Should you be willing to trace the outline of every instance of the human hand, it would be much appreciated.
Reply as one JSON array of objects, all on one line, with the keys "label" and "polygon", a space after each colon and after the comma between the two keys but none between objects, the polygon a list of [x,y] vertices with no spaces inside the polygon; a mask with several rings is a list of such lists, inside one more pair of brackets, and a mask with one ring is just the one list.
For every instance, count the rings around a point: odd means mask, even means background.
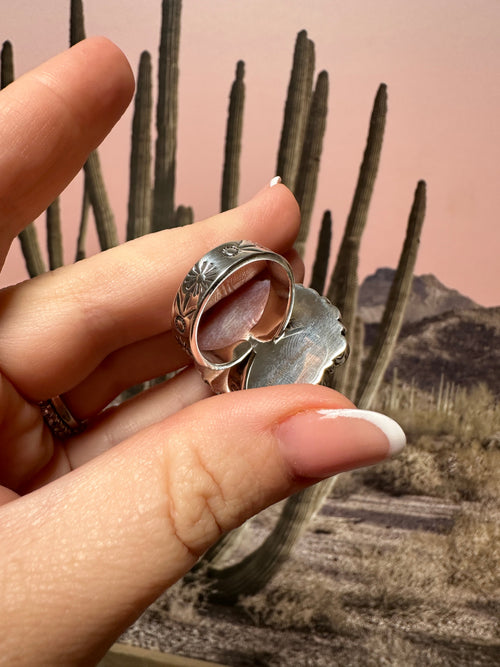
[{"label": "human hand", "polygon": [[[266,187],[246,205],[190,226],[145,237],[0,292],[0,505],[2,605],[0,663],[12,665],[89,665],[98,660],[117,637],[163,590],[183,575],[218,537],[270,504],[329,475],[382,460],[402,447],[405,439],[396,423],[381,415],[356,411],[347,399],[327,388],[303,385],[273,387],[213,396],[192,367],[170,381],[117,407],[103,410],[118,393],[135,383],[181,368],[189,362],[170,330],[171,304],[185,273],[205,252],[224,242],[245,237],[283,254],[291,249],[300,222],[296,203],[285,186]],[[107,40],[91,38],[8,86],[0,95],[0,259],[2,263],[14,236],[58,195],[121,115],[132,94],[132,75],[123,54]],[[42,418],[37,402],[60,394],[78,419],[89,419],[86,432],[64,441],[55,439]]]}]

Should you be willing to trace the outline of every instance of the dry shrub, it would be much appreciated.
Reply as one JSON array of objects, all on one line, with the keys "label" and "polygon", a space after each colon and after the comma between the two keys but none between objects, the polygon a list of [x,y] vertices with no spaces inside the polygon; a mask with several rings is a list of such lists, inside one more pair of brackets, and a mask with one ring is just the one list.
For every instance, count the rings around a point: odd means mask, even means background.
[{"label": "dry shrub", "polygon": [[363,549],[361,570],[365,586],[361,597],[359,593],[355,596],[348,594],[345,598],[345,603],[355,607],[371,607],[390,615],[395,614],[401,615],[406,610],[412,615],[416,610],[429,605],[435,605],[446,589],[449,575],[448,562],[442,557],[446,546],[446,537],[432,533],[415,532],[400,541],[394,549],[382,548],[376,545]]},{"label": "dry shrub", "polygon": [[408,444],[404,451],[396,458],[356,473],[356,477],[362,481],[365,485],[395,496],[407,494],[432,496],[457,501],[494,501],[498,499],[498,490],[500,486],[500,449],[495,446],[484,446],[478,440],[474,440],[465,445],[457,443],[452,436],[436,437],[425,435],[419,438],[416,444]]},{"label": "dry shrub", "polygon": [[498,499],[498,491],[500,487],[500,450],[495,448],[487,449],[475,440],[467,446],[458,447],[437,457],[442,474],[446,479],[447,496],[455,500],[478,501],[494,501]]},{"label": "dry shrub", "polygon": [[419,451],[412,446],[408,446],[396,459],[381,463],[358,473],[365,485],[396,496],[407,494],[416,495],[424,495],[443,496],[446,486],[446,482],[442,475],[434,455],[425,451]]},{"label": "dry shrub", "polygon": [[[466,443],[476,440],[483,444],[500,440],[500,404],[485,384],[481,383],[467,391],[463,390],[455,392],[454,396],[446,406],[437,406],[436,402],[427,394],[423,392],[417,392],[413,407],[409,407],[409,400],[402,400],[398,403],[406,407],[391,409],[390,405],[379,403],[376,407],[386,412],[400,423],[413,441],[423,435],[443,436],[450,435],[454,437],[455,441]],[[403,396],[411,390],[406,386],[400,389]]]},{"label": "dry shrub", "polygon": [[497,517],[486,514],[485,507],[464,509],[457,515],[453,529],[447,538],[449,570],[449,580],[451,584],[471,590],[485,598],[489,597],[498,598],[500,591],[500,524]]},{"label": "dry shrub", "polygon": [[324,631],[336,634],[347,630],[347,614],[343,609],[341,599],[334,581],[327,579],[319,574],[312,572],[298,578],[280,577],[261,592],[255,595],[247,597],[238,602],[238,606],[248,614],[255,625],[272,627],[284,630],[311,631]]}]

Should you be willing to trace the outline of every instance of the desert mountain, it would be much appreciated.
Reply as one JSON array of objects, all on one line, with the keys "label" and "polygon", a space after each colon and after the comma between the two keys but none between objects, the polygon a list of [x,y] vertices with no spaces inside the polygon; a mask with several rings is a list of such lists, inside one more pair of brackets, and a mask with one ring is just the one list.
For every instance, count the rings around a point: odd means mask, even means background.
[{"label": "desert mountain", "polygon": [[437,389],[442,373],[446,380],[469,389],[480,382],[486,384],[495,396],[500,397],[500,307],[486,308],[478,308],[446,313],[404,325],[400,334],[391,363],[387,372],[387,378],[392,377],[392,368],[397,367],[399,377],[408,382],[414,381],[417,386],[425,390]]},{"label": "desert mountain", "polygon": [[[475,302],[461,294],[456,290],[446,287],[432,273],[414,277],[411,294],[405,315],[405,322],[414,322],[449,311],[459,311],[479,307]],[[395,273],[395,269],[381,268],[365,279],[360,287],[359,294],[359,314],[366,324],[380,322],[392,281]]]}]

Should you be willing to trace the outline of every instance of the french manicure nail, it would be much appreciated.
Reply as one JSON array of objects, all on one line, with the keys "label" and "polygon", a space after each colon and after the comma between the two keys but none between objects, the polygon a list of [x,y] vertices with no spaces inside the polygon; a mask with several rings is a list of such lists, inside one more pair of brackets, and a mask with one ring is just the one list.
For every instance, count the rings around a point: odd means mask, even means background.
[{"label": "french manicure nail", "polygon": [[279,176],[274,176],[276,177],[272,178],[269,184],[269,185],[271,188],[281,183],[282,181],[281,177]]},{"label": "french manicure nail", "polygon": [[406,437],[400,426],[391,418],[376,412],[354,409],[324,409],[296,414],[280,424],[277,430],[277,436],[282,454],[295,475],[301,477],[322,479],[337,473],[377,463],[400,452],[406,444]]}]

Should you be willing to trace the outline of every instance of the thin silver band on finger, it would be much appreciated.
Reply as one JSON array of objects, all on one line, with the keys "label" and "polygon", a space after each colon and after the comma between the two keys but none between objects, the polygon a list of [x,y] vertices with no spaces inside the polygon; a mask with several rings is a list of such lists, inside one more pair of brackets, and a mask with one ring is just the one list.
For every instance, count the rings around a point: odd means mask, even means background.
[{"label": "thin silver band on finger", "polygon": [[[173,322],[177,340],[200,368],[217,373],[227,370],[247,357],[253,348],[254,343],[249,339],[258,340],[260,334],[251,335],[229,349],[219,352],[219,356],[200,349],[198,337],[201,319],[208,310],[230,293],[234,292],[263,268],[274,282],[271,288],[271,292],[281,291],[279,312],[264,312],[262,320],[266,318],[271,323],[262,338],[274,339],[282,333],[288,324],[294,303],[294,279],[292,270],[289,264],[282,256],[252,242],[243,240],[227,243],[216,247],[201,258],[189,271],[178,290],[173,307]],[[269,311],[276,305],[271,304]]]},{"label": "thin silver band on finger", "polygon": [[81,433],[86,427],[88,422],[76,419],[59,395],[38,403],[44,420],[54,436],[59,439],[66,439]]}]

